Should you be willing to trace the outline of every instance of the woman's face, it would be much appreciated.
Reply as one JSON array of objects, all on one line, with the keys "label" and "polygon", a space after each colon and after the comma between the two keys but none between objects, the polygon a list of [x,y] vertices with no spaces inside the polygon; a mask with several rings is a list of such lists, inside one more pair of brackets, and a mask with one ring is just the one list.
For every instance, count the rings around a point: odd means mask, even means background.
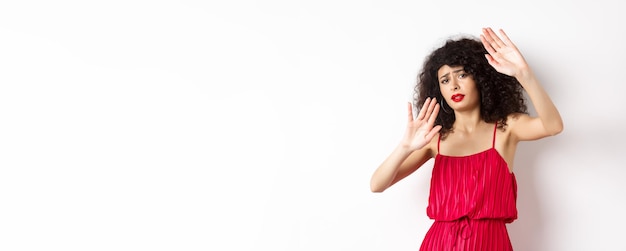
[{"label": "woman's face", "polygon": [[444,65],[439,69],[437,74],[441,93],[448,105],[456,111],[464,111],[479,108],[480,102],[480,96],[473,78],[470,74],[465,72],[463,66],[452,66]]}]

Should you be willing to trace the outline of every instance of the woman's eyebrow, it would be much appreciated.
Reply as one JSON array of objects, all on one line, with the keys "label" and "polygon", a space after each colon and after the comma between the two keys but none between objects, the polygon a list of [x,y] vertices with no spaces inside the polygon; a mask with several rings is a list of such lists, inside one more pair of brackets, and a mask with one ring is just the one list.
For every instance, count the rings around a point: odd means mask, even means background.
[{"label": "woman's eyebrow", "polygon": [[[461,71],[465,71],[464,70],[462,67],[461,69],[459,69],[452,71],[452,73],[456,73]],[[450,73],[451,72],[449,72],[445,74],[440,77],[439,79],[441,79],[448,76]]]}]

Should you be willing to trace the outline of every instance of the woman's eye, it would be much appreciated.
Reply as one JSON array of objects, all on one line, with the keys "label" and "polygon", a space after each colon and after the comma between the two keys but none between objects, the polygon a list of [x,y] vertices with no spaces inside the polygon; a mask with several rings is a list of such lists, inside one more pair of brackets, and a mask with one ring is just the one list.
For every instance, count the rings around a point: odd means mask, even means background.
[{"label": "woman's eye", "polygon": [[461,73],[459,76],[459,78],[465,78],[467,75],[465,73]]},{"label": "woman's eye", "polygon": [[447,81],[449,80],[445,79],[441,81],[441,84],[446,84],[449,82]]}]

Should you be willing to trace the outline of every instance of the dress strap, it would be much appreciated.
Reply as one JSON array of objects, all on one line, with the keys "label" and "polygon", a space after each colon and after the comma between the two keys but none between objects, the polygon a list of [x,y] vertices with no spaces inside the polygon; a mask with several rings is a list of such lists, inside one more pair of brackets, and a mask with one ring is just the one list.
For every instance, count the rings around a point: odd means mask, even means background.
[{"label": "dress strap", "polygon": [[441,153],[440,152],[440,148],[441,134],[438,134],[438,138],[437,149],[437,154]]},{"label": "dress strap", "polygon": [[498,123],[496,121],[494,128],[493,135],[492,144],[492,148],[495,148],[495,144],[496,136],[497,127]]}]

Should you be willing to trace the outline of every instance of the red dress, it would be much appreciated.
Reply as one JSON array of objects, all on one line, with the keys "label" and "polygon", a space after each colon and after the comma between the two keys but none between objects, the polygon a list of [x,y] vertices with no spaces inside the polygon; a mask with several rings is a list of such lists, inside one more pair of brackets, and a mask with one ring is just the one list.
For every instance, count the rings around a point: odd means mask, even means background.
[{"label": "red dress", "polygon": [[[481,250],[490,251],[504,251],[513,250],[505,224],[513,222],[517,217],[516,201],[517,193],[517,186],[514,174],[510,172],[506,162],[494,147],[495,143],[496,128],[494,128],[492,147],[484,151],[466,156],[448,156],[437,154],[433,168],[427,215],[435,221],[427,233],[420,247],[420,251],[475,251]],[[440,142],[439,138],[438,151]]]}]

